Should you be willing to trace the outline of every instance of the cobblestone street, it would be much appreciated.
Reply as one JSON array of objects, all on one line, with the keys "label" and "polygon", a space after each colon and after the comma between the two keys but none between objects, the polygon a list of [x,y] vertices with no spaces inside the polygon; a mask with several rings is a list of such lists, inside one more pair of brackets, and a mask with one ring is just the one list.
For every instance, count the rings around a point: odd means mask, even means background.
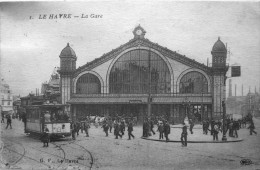
[{"label": "cobblestone street", "polygon": [[[259,135],[254,135],[250,136],[248,128],[239,130],[239,137],[244,139],[240,142],[222,143],[188,143],[188,147],[183,148],[179,142],[161,142],[141,139],[142,131],[141,127],[134,127],[134,131],[135,139],[131,140],[127,140],[126,133],[122,139],[114,139],[113,133],[109,133],[107,138],[101,127],[91,126],[90,133],[90,137],[85,137],[81,131],[75,142],[70,139],[64,139],[50,143],[48,148],[44,148],[41,142],[37,139],[27,136],[23,132],[23,123],[17,120],[13,120],[13,129],[5,129],[5,124],[2,123],[2,140],[3,144],[1,163],[2,168],[9,168],[36,169],[114,169],[255,169],[260,168],[259,143]],[[189,134],[188,139],[197,140],[200,135],[202,139],[210,141],[212,136],[205,137],[200,129],[195,128],[193,135]],[[180,129],[176,128],[171,128],[170,140],[179,140]],[[243,159],[251,159],[252,165],[241,165],[240,162]],[[255,119],[256,125],[256,129],[259,133],[260,123],[259,119]],[[157,138],[157,134],[149,138]],[[3,165],[9,162],[9,166]]]}]

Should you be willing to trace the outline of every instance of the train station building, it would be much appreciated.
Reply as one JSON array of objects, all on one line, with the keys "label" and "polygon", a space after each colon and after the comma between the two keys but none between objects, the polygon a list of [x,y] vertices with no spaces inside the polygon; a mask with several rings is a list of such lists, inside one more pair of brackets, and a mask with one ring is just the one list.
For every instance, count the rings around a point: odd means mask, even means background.
[{"label": "train station building", "polygon": [[193,118],[197,122],[207,119],[221,119],[223,112],[221,104],[225,97],[225,76],[228,68],[226,65],[227,50],[223,42],[218,38],[214,45],[209,51],[212,56],[212,66],[207,66],[185,56],[152,42],[145,37],[146,31],[139,25],[133,31],[133,38],[125,44],[82,66],[76,68],[77,55],[69,44],[60,52],[60,66],[59,70],[60,76],[60,84],[62,104],[69,104],[71,113],[74,118],[84,117],[88,115],[107,115],[114,116],[118,115],[133,116],[137,117],[140,122],[145,116],[163,116],[173,123],[182,123],[185,117]]}]

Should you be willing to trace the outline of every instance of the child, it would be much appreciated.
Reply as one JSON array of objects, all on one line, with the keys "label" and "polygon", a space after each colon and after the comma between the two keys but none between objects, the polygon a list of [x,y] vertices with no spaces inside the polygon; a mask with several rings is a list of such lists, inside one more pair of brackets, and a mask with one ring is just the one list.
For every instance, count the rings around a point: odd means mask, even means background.
[{"label": "child", "polygon": [[43,145],[44,143],[43,147],[48,147],[49,139],[49,128],[48,130],[47,125],[44,125],[44,129],[42,139]]}]

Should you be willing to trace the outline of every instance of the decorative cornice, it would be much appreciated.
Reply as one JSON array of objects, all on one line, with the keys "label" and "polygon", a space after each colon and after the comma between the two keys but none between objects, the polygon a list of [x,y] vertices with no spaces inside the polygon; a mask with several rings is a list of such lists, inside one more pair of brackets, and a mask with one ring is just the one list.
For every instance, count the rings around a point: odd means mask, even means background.
[{"label": "decorative cornice", "polygon": [[109,52],[104,54],[99,58],[94,59],[93,61],[89,62],[82,66],[78,68],[75,72],[76,76],[82,72],[83,71],[90,70],[104,63],[118,55],[125,50],[129,48],[141,46],[147,47],[159,51],[163,55],[166,57],[170,58],[179,62],[183,64],[187,65],[191,67],[200,69],[211,75],[212,71],[212,68],[207,66],[187,57],[184,55],[179,54],[175,51],[172,51],[165,47],[160,46],[156,43],[151,42],[150,40],[145,38],[141,39],[139,39],[133,38],[128,42]]}]

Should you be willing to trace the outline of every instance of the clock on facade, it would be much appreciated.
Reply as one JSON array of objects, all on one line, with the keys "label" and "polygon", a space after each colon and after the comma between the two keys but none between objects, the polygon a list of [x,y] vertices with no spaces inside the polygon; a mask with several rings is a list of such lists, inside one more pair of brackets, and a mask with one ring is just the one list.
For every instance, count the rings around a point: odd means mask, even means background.
[{"label": "clock on facade", "polygon": [[139,28],[136,32],[136,34],[140,36],[142,34],[142,30],[140,29]]}]

